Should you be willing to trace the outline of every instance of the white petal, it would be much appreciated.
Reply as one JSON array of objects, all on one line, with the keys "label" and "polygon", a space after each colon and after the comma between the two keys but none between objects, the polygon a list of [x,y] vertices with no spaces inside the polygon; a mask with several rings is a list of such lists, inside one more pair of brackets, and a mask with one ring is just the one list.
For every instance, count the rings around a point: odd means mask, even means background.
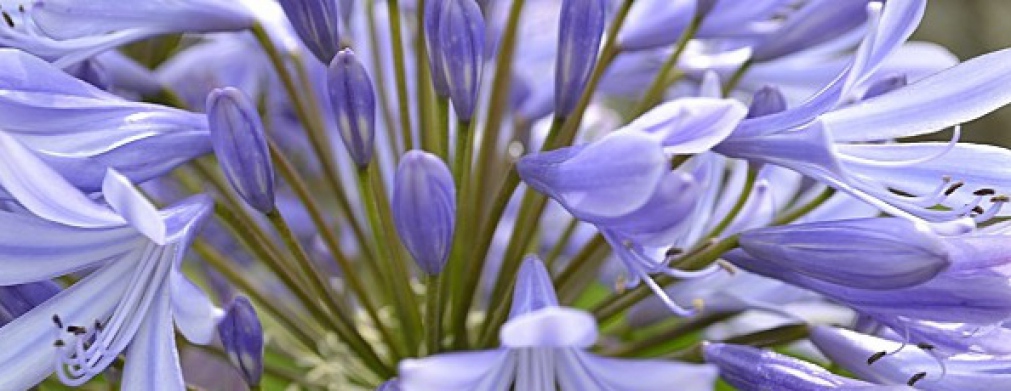
[{"label": "white petal", "polygon": [[725,139],[734,129],[747,113],[747,108],[738,102],[732,100],[708,98],[685,98],[675,100],[662,104],[642,115],[626,126],[618,131],[637,130],[650,134],[660,139],[666,153],[671,154],[698,154],[708,150]]},{"label": "white petal", "polygon": [[[687,364],[673,361],[620,359],[595,356],[589,353],[572,350],[567,350],[557,356],[559,369],[558,379],[563,391],[573,391],[595,389],[604,389],[614,391],[631,391],[710,390],[714,389],[717,372],[716,368],[710,365]],[[585,388],[591,384],[595,387]]]},{"label": "white petal", "polygon": [[466,352],[441,354],[420,359],[405,359],[399,365],[400,388],[405,391],[463,391],[506,390],[512,379],[516,363],[512,354],[505,350]]},{"label": "white petal", "polygon": [[217,325],[224,314],[223,310],[215,306],[204,293],[191,282],[181,273],[177,271],[173,271],[170,278],[173,315],[176,326],[189,341],[198,344],[205,345],[212,342],[217,332]]},{"label": "white petal", "polygon": [[106,202],[131,225],[157,244],[162,245],[166,243],[166,228],[157,210],[133,185],[128,179],[112,169],[108,169],[102,187]]},{"label": "white petal", "polygon": [[510,319],[501,329],[500,336],[503,345],[511,348],[566,347],[575,347],[584,348],[592,345],[597,340],[597,325],[595,319],[588,313],[584,311],[565,307],[545,307],[545,308]]}]

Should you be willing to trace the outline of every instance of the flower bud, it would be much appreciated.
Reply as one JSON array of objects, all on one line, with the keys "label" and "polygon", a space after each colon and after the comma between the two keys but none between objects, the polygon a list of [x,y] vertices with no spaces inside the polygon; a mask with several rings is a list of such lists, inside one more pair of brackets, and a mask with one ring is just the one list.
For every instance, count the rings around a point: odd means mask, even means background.
[{"label": "flower bud", "polygon": [[26,313],[55,295],[61,291],[60,287],[55,283],[48,280],[30,283],[6,286],[0,286],[0,326],[1,326]]},{"label": "flower bud", "polygon": [[433,54],[440,56],[442,70],[457,117],[461,120],[469,121],[473,116],[484,57],[485,33],[485,23],[480,8],[474,0],[443,0],[439,18],[438,37],[439,43],[433,48]]},{"label": "flower bud", "polygon": [[274,209],[274,175],[269,151],[265,137],[264,130],[255,106],[247,95],[239,90],[231,87],[214,90],[208,95],[206,105],[212,144],[220,165],[226,177],[238,194],[252,207],[264,213],[268,213]]},{"label": "flower bud", "polygon": [[340,21],[341,15],[338,0],[280,0],[279,2],[297,34],[303,42],[319,61],[325,64],[329,64],[340,48]]},{"label": "flower bud", "polygon": [[566,0],[562,3],[559,26],[558,51],[555,72],[555,116],[566,117],[572,112],[581,96],[595,64],[602,34],[605,26],[606,4],[605,0]]},{"label": "flower bud", "polygon": [[357,166],[363,168],[367,166],[372,158],[375,132],[375,95],[372,83],[367,71],[350,49],[344,49],[339,52],[329,66],[327,77],[328,90],[334,117],[344,144]]},{"label": "flower bud", "polygon": [[779,88],[767,85],[755,92],[753,96],[752,101],[748,109],[747,118],[755,118],[769,115],[781,112],[787,109],[787,105],[786,100]]},{"label": "flower bud", "polygon": [[455,223],[456,203],[455,188],[451,172],[442,160],[436,156],[422,151],[412,150],[403,155],[397,170],[392,201],[392,209],[395,226],[402,242],[411,254],[421,269],[431,275],[439,274],[447,260],[452,243]]},{"label": "flower bud", "polygon": [[263,348],[264,340],[262,327],[255,310],[246,297],[238,296],[229,304],[224,317],[218,325],[218,333],[223,346],[231,362],[241,373],[246,382],[251,386],[259,384],[263,369]]},{"label": "flower bud", "polygon": [[444,6],[447,0],[428,0],[425,5],[424,26],[424,33],[427,46],[430,63],[430,68],[434,90],[439,97],[448,97],[450,93],[448,83],[446,80],[445,66],[442,55],[441,43],[439,36],[440,20]]}]

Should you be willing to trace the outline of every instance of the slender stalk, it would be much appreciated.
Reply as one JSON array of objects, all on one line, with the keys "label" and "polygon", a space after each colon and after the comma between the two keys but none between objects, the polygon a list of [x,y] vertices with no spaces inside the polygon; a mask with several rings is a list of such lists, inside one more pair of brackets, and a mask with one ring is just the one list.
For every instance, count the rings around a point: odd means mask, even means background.
[{"label": "slender stalk", "polygon": [[723,232],[735,219],[746,204],[751,194],[754,187],[757,176],[757,171],[753,169],[749,169],[745,183],[740,195],[730,211],[728,213],[713,229],[707,236],[711,238],[719,237]]},{"label": "slender stalk", "polygon": [[740,66],[731,76],[723,87],[722,92],[724,96],[728,96],[737,86],[740,82],[745,74],[751,67],[755,63],[749,59]]},{"label": "slender stalk", "polygon": [[449,162],[449,111],[450,107],[448,97],[436,97],[436,125],[431,131],[437,139],[435,145],[436,149],[434,153],[441,157],[444,161]]},{"label": "slender stalk", "polygon": [[[414,295],[411,289],[411,278],[398,250],[395,233],[391,226],[392,221],[379,205],[379,197],[376,190],[381,184],[375,168],[370,166],[357,171],[359,189],[366,207],[367,213],[378,253],[377,259],[386,270],[387,285],[391,287],[394,300],[394,307],[401,324],[409,350],[419,347],[421,339],[417,334],[423,325]],[[384,193],[381,199],[385,202],[386,198]]]},{"label": "slender stalk", "polygon": [[663,98],[663,93],[670,84],[670,73],[675,69],[678,62],[688,43],[695,35],[701,25],[703,19],[702,15],[696,15],[687,28],[680,36],[675,46],[675,49],[663,64],[644,95],[633,112],[632,118],[638,117],[659,103]]},{"label": "slender stalk", "polygon": [[553,270],[553,267],[559,257],[564,250],[569,245],[574,234],[579,226],[579,219],[572,218],[567,224],[565,228],[553,247],[543,259],[548,270]]},{"label": "slender stalk", "polygon": [[442,316],[441,304],[441,300],[439,296],[440,290],[440,276],[427,275],[426,278],[426,323],[425,321],[427,354],[430,355],[438,353],[441,349],[441,320]]},{"label": "slender stalk", "polygon": [[668,329],[642,339],[621,345],[617,348],[607,352],[605,355],[615,357],[642,357],[645,351],[654,349],[668,342],[682,337],[733,317],[734,313],[708,315],[678,323]]},{"label": "slender stalk", "polygon": [[390,30],[390,42],[393,53],[395,80],[400,115],[399,117],[403,143],[406,150],[413,149],[412,129],[410,119],[410,109],[407,82],[404,50],[402,46],[402,37],[399,4],[399,0],[386,0],[389,18],[388,19]]},{"label": "slender stalk", "polygon": [[301,180],[290,161],[279,151],[272,141],[270,147],[271,156],[278,170],[303,204],[327,247],[342,272],[344,278],[387,344],[395,359],[406,357],[406,347],[399,344],[382,320],[376,307],[371,298],[376,297],[382,302],[383,296],[390,289],[383,284],[380,271],[374,262],[364,262],[369,268],[375,284],[380,284],[379,289],[368,290],[359,276],[358,269],[343,253],[338,240],[323,218],[323,212],[319,204],[312,198],[307,185]]},{"label": "slender stalk", "polygon": [[414,35],[415,56],[417,108],[420,120],[418,127],[423,149],[438,155],[438,139],[434,97],[435,98],[434,86],[432,82],[427,43],[424,37],[425,15],[426,0],[417,0],[415,19],[418,33]]},{"label": "slender stalk", "polygon": [[584,267],[592,259],[593,254],[597,252],[600,248],[606,246],[606,241],[602,235],[598,234],[591,239],[558,275],[554,280],[554,285],[558,291],[565,289],[573,277],[581,271]]},{"label": "slender stalk", "polygon": [[[386,131],[386,136],[390,150],[396,154],[405,151],[398,143],[400,137],[396,131],[395,122],[395,117],[392,112],[389,97],[386,91],[389,91],[385,73],[379,68],[373,75],[375,76],[376,88],[381,104],[378,105],[382,110],[383,117]],[[366,12],[366,22],[367,26],[369,43],[371,48],[381,48],[379,41],[379,35],[375,20],[375,0],[369,0],[365,2]],[[369,51],[371,55],[373,64],[378,67],[382,64],[386,63],[382,55],[381,50],[375,49]]]}]

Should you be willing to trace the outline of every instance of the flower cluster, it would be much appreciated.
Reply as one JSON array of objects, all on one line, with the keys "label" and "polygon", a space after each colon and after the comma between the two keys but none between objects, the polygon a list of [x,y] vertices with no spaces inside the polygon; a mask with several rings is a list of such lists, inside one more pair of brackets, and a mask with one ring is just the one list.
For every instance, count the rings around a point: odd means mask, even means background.
[{"label": "flower cluster", "polygon": [[[136,0],[128,5],[112,0],[0,0],[0,267],[0,391],[93,384],[128,390],[242,389],[406,390],[714,390],[728,385],[743,390],[881,389],[984,390],[1011,387],[1011,299],[1010,150],[959,141],[960,127],[1011,102],[1011,48],[961,62],[939,45],[907,41],[922,20],[927,0],[381,0]],[[940,141],[911,141],[951,128],[953,135]]]}]

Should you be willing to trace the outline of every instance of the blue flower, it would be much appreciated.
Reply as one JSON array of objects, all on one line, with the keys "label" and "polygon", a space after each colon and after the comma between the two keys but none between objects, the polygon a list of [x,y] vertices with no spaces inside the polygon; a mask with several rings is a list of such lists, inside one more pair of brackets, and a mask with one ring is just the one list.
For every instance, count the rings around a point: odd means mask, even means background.
[{"label": "blue flower", "polygon": [[522,265],[517,282],[510,319],[501,330],[502,348],[495,350],[441,354],[421,359],[408,359],[400,363],[399,387],[404,391],[427,390],[509,390],[511,386],[517,389],[535,391],[560,389],[566,391],[602,389],[615,390],[669,390],[673,388],[697,390],[712,389],[715,372],[712,367],[657,360],[632,360],[601,357],[584,351],[597,339],[597,326],[591,315],[582,311],[559,306],[549,275],[540,259],[528,258]]}]

